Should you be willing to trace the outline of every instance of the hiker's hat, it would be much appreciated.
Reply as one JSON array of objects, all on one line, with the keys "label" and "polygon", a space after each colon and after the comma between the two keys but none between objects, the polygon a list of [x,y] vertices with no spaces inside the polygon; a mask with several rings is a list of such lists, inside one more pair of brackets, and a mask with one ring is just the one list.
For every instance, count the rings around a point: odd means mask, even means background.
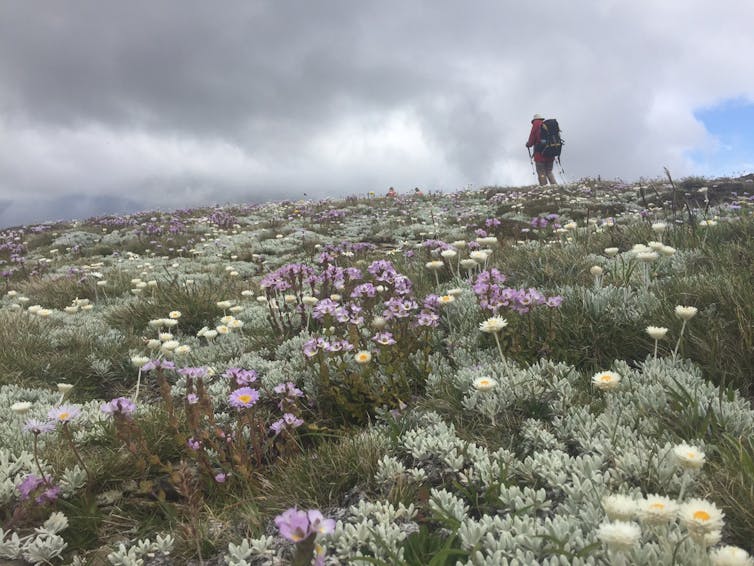
[{"label": "hiker's hat", "polygon": [[532,122],[539,119],[544,120],[544,117],[542,115],[538,114],[534,114],[533,119],[532,117]]}]

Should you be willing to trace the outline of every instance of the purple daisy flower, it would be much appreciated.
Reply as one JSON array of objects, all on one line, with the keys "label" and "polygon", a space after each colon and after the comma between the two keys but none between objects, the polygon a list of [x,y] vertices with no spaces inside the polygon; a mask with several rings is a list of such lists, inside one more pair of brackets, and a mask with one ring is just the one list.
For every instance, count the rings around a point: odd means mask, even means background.
[{"label": "purple daisy flower", "polygon": [[242,387],[235,390],[230,394],[229,403],[231,406],[239,409],[252,407],[259,399],[259,392],[253,388],[247,387]]},{"label": "purple daisy flower", "polygon": [[67,423],[76,418],[80,415],[80,408],[74,405],[61,405],[63,406],[53,407],[48,413],[48,417],[53,421],[63,423]]},{"label": "purple daisy flower", "polygon": [[52,432],[56,427],[55,423],[48,421],[41,421],[34,419],[29,419],[25,424],[23,428],[24,431],[30,432],[36,435],[45,433]]}]

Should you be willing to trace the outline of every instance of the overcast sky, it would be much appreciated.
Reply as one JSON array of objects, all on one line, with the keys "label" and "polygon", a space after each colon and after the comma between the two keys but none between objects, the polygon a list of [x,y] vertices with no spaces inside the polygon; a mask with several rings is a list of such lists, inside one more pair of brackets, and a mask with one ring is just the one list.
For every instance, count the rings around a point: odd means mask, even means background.
[{"label": "overcast sky", "polygon": [[329,196],[413,188],[452,190],[466,186],[530,184],[534,180],[525,145],[534,112],[558,118],[566,141],[561,162],[569,181],[588,176],[632,180],[660,177],[666,165],[676,177],[750,172],[754,167],[754,31],[754,2],[739,0],[544,0],[533,1],[367,0],[229,0],[218,2],[182,0],[0,0],[0,227],[38,221],[160,208],[166,210],[218,203]]}]

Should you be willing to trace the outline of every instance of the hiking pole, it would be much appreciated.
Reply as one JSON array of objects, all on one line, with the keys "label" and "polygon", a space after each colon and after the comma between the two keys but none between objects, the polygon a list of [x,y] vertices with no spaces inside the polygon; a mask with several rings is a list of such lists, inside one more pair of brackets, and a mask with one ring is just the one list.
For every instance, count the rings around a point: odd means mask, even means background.
[{"label": "hiking pole", "polygon": [[565,184],[569,184],[569,181],[568,181],[560,160],[560,156],[558,156],[557,159],[558,164],[559,168],[559,172]]},{"label": "hiking pole", "polygon": [[532,171],[534,176],[538,176],[537,175],[535,167],[533,160],[533,156],[531,152],[531,148],[527,147],[527,151],[530,158],[530,163],[532,167]]}]

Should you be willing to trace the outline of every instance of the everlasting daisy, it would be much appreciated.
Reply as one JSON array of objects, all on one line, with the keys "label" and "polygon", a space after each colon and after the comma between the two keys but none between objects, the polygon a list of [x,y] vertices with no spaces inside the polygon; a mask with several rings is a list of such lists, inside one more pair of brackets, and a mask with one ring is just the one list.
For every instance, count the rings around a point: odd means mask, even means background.
[{"label": "everlasting daisy", "polygon": [[678,503],[665,496],[652,494],[643,499],[638,502],[638,516],[641,521],[652,525],[669,523],[676,517],[678,509]]},{"label": "everlasting daisy", "polygon": [[440,269],[444,266],[444,262],[437,260],[436,260],[425,263],[425,267],[428,269],[435,271]]},{"label": "everlasting daisy", "polygon": [[469,270],[475,268],[478,264],[478,262],[473,259],[462,259],[459,264],[462,268]]},{"label": "everlasting daisy", "polygon": [[182,315],[182,313],[181,312],[176,310],[177,311],[171,311],[169,314],[169,318],[172,319],[179,319]]},{"label": "everlasting daisy", "polygon": [[354,355],[355,361],[359,364],[366,364],[370,362],[372,358],[371,352],[363,350],[358,352]]},{"label": "everlasting daisy", "polygon": [[503,330],[508,324],[506,319],[498,316],[494,316],[479,324],[480,331],[487,333],[497,333]]},{"label": "everlasting daisy", "polygon": [[447,294],[449,295],[443,295],[438,298],[438,303],[441,305],[447,305],[452,303],[455,301],[455,297],[452,295]]},{"label": "everlasting daisy", "polygon": [[485,237],[480,237],[476,238],[476,242],[484,246],[494,245],[498,243],[497,237],[493,236],[487,236]]},{"label": "everlasting daisy", "polygon": [[603,371],[595,374],[592,378],[592,384],[599,389],[605,391],[616,389],[620,385],[621,377],[618,373],[610,371]]},{"label": "everlasting daisy", "polygon": [[28,412],[32,408],[32,403],[27,401],[22,401],[20,402],[16,402],[11,405],[11,409],[14,413],[18,415],[22,415]]},{"label": "everlasting daisy", "polygon": [[679,305],[675,307],[675,312],[676,316],[684,321],[687,321],[694,317],[698,312],[698,308],[691,306],[683,306]]},{"label": "everlasting daisy", "polygon": [[[485,251],[481,250],[476,250],[469,253],[469,258],[478,264],[483,264],[487,261],[488,255]],[[463,267],[463,260],[461,263]]]},{"label": "everlasting daisy", "polygon": [[678,512],[678,516],[682,525],[694,536],[700,537],[722,529],[724,515],[713,503],[700,499],[692,499],[681,506]]},{"label": "everlasting daisy", "polygon": [[131,358],[131,362],[135,367],[140,368],[150,360],[150,358],[145,356],[132,356]]},{"label": "everlasting daisy", "polygon": [[668,257],[672,256],[676,253],[676,249],[670,246],[664,245],[657,251],[662,255]]},{"label": "everlasting daisy", "polygon": [[641,530],[638,524],[632,522],[620,521],[615,521],[601,524],[597,531],[597,536],[609,549],[624,552],[629,550],[638,543],[641,535]]},{"label": "everlasting daisy", "polygon": [[682,468],[690,470],[697,470],[702,468],[705,462],[705,453],[696,447],[683,443],[673,447],[673,454],[677,462]]},{"label": "everlasting daisy", "polygon": [[637,509],[636,501],[632,497],[621,494],[613,494],[602,498],[602,505],[608,518],[613,521],[619,520],[622,521],[628,521],[632,519],[636,513]]},{"label": "everlasting daisy", "polygon": [[654,232],[658,234],[661,234],[666,230],[667,226],[665,223],[659,222],[657,223],[653,223],[651,227]]},{"label": "everlasting daisy", "polygon": [[187,345],[181,345],[177,347],[176,347],[173,352],[175,355],[180,356],[185,355],[191,352],[191,347]]},{"label": "everlasting daisy", "polygon": [[166,352],[171,352],[180,346],[180,343],[176,340],[168,340],[162,343],[161,349]]},{"label": "everlasting daisy", "polygon": [[590,274],[595,277],[600,277],[603,273],[603,268],[599,266],[595,265],[590,268]]},{"label": "everlasting daisy", "polygon": [[665,327],[647,326],[645,330],[646,332],[652,339],[657,340],[664,338],[668,331],[668,328]]},{"label": "everlasting daisy", "polygon": [[735,546],[727,545],[712,550],[709,555],[712,566],[754,566],[754,559],[743,549]]},{"label": "everlasting daisy", "polygon": [[476,390],[485,392],[491,390],[497,386],[497,381],[492,378],[488,377],[480,377],[473,380],[473,385]]}]

